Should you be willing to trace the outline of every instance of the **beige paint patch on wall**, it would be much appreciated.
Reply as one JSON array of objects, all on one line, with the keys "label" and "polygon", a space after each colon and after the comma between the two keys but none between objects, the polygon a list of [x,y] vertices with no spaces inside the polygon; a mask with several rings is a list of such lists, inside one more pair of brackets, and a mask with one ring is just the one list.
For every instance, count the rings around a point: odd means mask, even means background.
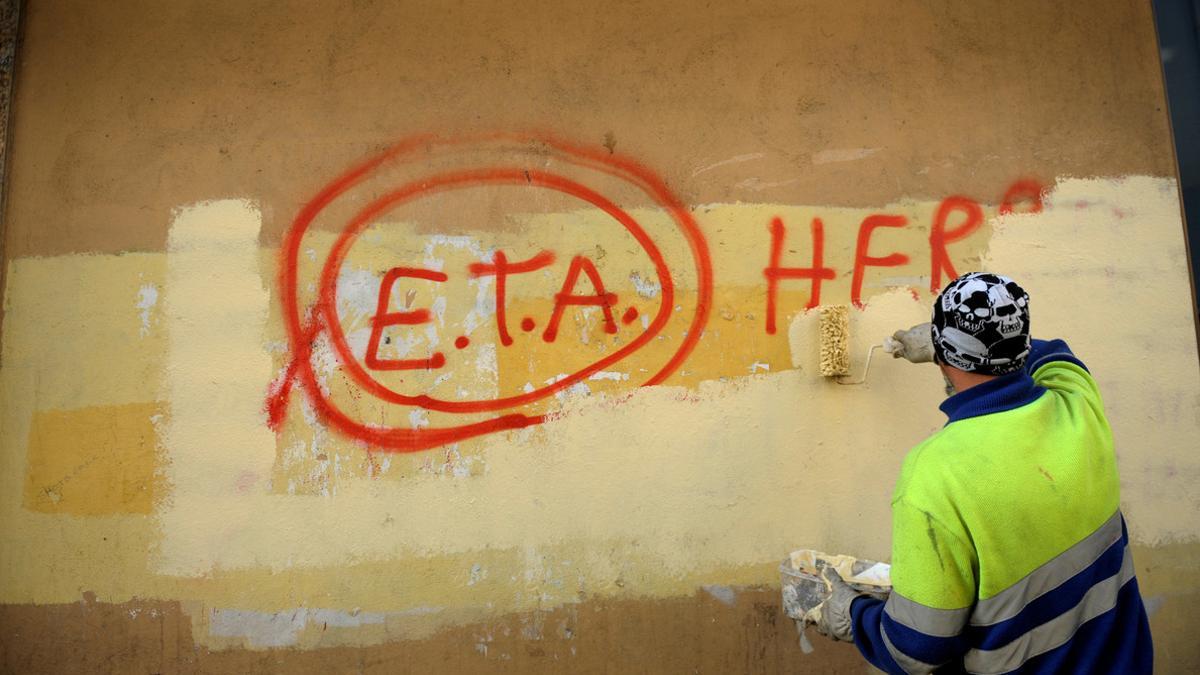
[{"label": "beige paint patch on wall", "polygon": [[167,355],[161,323],[163,308],[158,295],[165,277],[165,255],[133,253],[117,255],[74,255],[44,258],[26,258],[9,261],[5,292],[5,311],[2,365],[6,378],[29,378],[22,386],[22,395],[40,410],[85,408],[89,406],[155,402],[161,395],[159,388]]},{"label": "beige paint patch on wall", "polygon": [[[381,269],[418,262],[450,273],[449,283],[397,283],[392,302],[432,308],[437,320],[423,331],[387,330],[394,343],[381,348],[381,353],[427,354],[436,349],[446,352],[447,366],[436,371],[375,373],[404,389],[422,381],[454,398],[488,398],[486,389],[513,396],[556,380],[620,347],[650,322],[662,292],[654,270],[610,216],[594,208],[565,211],[505,214],[503,229],[445,217],[426,223],[422,212],[382,220],[361,237],[341,269],[338,306],[349,341],[363,351],[376,305]],[[880,212],[903,217],[904,227],[879,228],[872,233],[868,253],[880,257],[896,252],[908,256],[908,262],[889,268],[865,267],[861,296],[866,300],[899,287],[926,296],[930,282],[930,232],[939,203],[909,199],[871,209],[787,204],[705,204],[691,208],[708,240],[716,280],[709,321],[689,358],[664,383],[696,387],[703,382],[812,366],[791,361],[783,329],[811,300],[809,280],[785,279],[778,286],[777,335],[767,334],[767,288],[764,277],[772,243],[769,225],[778,218],[786,233],[779,265],[802,268],[812,265],[812,220],[824,222],[824,262],[836,275],[822,284],[822,303],[850,302],[856,243],[863,218]],[[338,495],[346,482],[371,477],[400,481],[424,473],[482,473],[488,458],[488,439],[472,439],[426,453],[369,456],[362,447],[311,422],[312,412],[296,396],[280,437],[272,489],[283,494]],[[662,210],[638,208],[628,212],[652,234],[677,278],[670,322],[653,341],[599,375],[522,410],[527,414],[560,411],[562,399],[599,393],[620,394],[645,380],[670,357],[687,331],[696,296],[690,247]],[[597,308],[571,308],[564,314],[560,337],[551,345],[540,335],[572,254],[578,252],[594,261],[607,289],[619,296],[618,308],[635,307],[641,320],[607,336]],[[317,377],[341,404],[375,423],[400,426],[443,426],[461,422],[464,416],[379,404],[352,385],[325,340],[317,340]],[[512,261],[546,250],[559,253],[558,265],[510,279],[507,290],[508,325],[515,344],[498,346],[491,278],[464,279],[466,264],[484,259],[494,250],[504,250]],[[992,229],[986,222],[970,236],[947,247],[956,270],[977,268]],[[299,278],[311,288],[334,236],[324,231],[305,236]],[[462,352],[452,348],[455,334],[470,336],[471,346]],[[279,318],[269,324],[273,341],[286,342]],[[523,316],[536,320],[538,328],[528,333],[519,327]],[[277,373],[287,368],[286,354],[277,354]],[[947,226],[953,230],[964,214],[955,212]],[[997,213],[995,204],[982,206],[984,216]],[[586,278],[576,292],[591,292]],[[442,213],[453,212],[455,203],[443,204]]]},{"label": "beige paint patch on wall", "polygon": [[1099,382],[1114,435],[1122,480],[1122,503],[1133,540],[1148,545],[1196,541],[1200,534],[1200,506],[1195,488],[1200,481],[1200,456],[1196,451],[1200,430],[1200,377],[1186,250],[1182,243],[1177,186],[1174,180],[1130,177],[1115,179],[1060,179],[1043,215],[999,218],[985,261],[986,268],[1018,278],[1031,295],[1032,329],[1036,336],[1064,336]]},{"label": "beige paint patch on wall", "polygon": [[[768,223],[778,215],[799,226],[789,246],[789,264],[808,265],[807,221],[817,212],[828,222],[827,262],[845,273],[827,286],[826,297],[847,296],[857,225],[873,210],[769,204],[700,206],[701,224],[709,230],[721,301],[747,303],[704,338],[677,378],[700,390],[641,390],[612,399],[594,394],[623,380],[589,381],[590,402],[566,396],[549,408],[568,411],[544,428],[484,437],[469,444],[471,455],[482,458],[482,467],[460,474],[401,473],[405,481],[389,485],[367,480],[341,483],[331,499],[286,499],[253,488],[232,493],[219,487],[238,479],[232,459],[223,475],[192,474],[172,459],[176,498],[196,499],[184,510],[177,500],[172,510],[187,517],[187,527],[165,527],[160,572],[200,576],[215,568],[331,566],[365,558],[464,553],[483,548],[558,548],[567,543],[583,577],[597,584],[611,578],[611,561],[599,554],[615,541],[635,540],[660,561],[665,579],[699,569],[757,564],[789,545],[782,536],[734,527],[726,516],[745,512],[728,504],[678,511],[689,495],[729,492],[729,484],[753,486],[754,497],[738,497],[732,503],[755,502],[755,518],[787,520],[792,504],[778,498],[803,488],[777,469],[785,460],[775,454],[803,447],[907,447],[937,426],[926,419],[909,415],[903,428],[854,427],[855,435],[843,436],[847,411],[874,404],[870,388],[841,389],[831,382],[796,372],[787,381],[741,382],[743,374],[788,365],[788,338],[764,335],[762,268],[768,264]],[[473,234],[467,241],[509,248],[539,227],[537,244],[556,251],[575,251],[579,234],[613,227],[587,210],[554,216],[528,214],[522,234]],[[871,273],[864,297],[875,296],[862,319],[858,350],[890,333],[895,325],[916,322],[924,311],[907,290],[885,294],[884,274]],[[362,260],[363,269],[380,269],[412,259],[454,272],[446,246],[428,247],[424,238],[446,243],[444,234],[418,235],[403,221],[382,232],[372,246],[391,256]],[[913,226],[880,233],[872,251],[907,250],[913,259],[901,272],[903,286],[928,265],[926,231],[936,203],[910,201],[887,208],[907,215]],[[320,462],[351,442],[324,434],[302,396],[293,396],[291,425],[313,428],[301,451]],[[225,397],[261,405],[266,379],[240,378],[219,381]],[[886,508],[891,474],[873,474],[880,512],[865,536],[847,534],[868,543],[887,531]],[[238,450],[258,458],[276,450],[264,442],[261,417],[241,414],[238,436],[265,444]],[[535,360],[541,378],[572,370],[563,354],[579,348],[574,333],[557,352]],[[822,480],[854,485],[834,451],[820,451],[814,471]],[[224,349],[250,362],[266,354],[262,336],[242,332],[246,343]],[[793,284],[782,295],[781,324],[807,300],[806,284]],[[520,387],[522,364],[510,351],[499,358],[500,379]],[[545,297],[530,297],[527,283],[510,285],[513,307],[537,300],[545,312],[550,304]],[[195,324],[222,322],[224,309],[212,304],[192,309]],[[660,244],[669,260],[690,260],[687,243],[677,237]],[[204,269],[252,263],[216,248]],[[638,297],[636,279],[627,274],[608,281],[624,297]],[[634,252],[612,243],[593,255],[604,264]],[[740,343],[775,343],[776,360],[750,348],[739,362]],[[193,446],[207,442],[203,410],[195,419]],[[477,291],[468,289],[449,304],[478,307]],[[680,281],[680,304],[695,281],[684,266]],[[697,524],[698,529],[654,524],[664,516]],[[664,214],[638,209],[639,222],[664,221]],[[700,553],[676,538],[712,540]],[[754,442],[757,457],[742,447],[759,433],[776,440]],[[683,324],[663,335],[668,347],[688,325]],[[632,358],[618,372],[654,366]],[[798,447],[778,442],[789,428],[796,434]],[[931,409],[940,389],[933,380],[926,394]],[[167,321],[174,345],[177,320],[169,308]],[[242,275],[255,297],[258,280]],[[165,291],[170,304],[176,279],[170,278]],[[437,303],[422,290],[419,306]],[[754,425],[750,435],[730,419]],[[660,437],[667,429],[679,434],[673,441]],[[582,517],[585,513],[589,535],[581,537]],[[584,418],[612,426],[602,431]],[[441,449],[411,456],[441,456]],[[972,251],[971,243],[961,243],[956,251]],[[305,255],[304,266],[322,257]],[[373,292],[364,309],[372,313]],[[678,420],[664,429],[661,419]]]},{"label": "beige paint patch on wall", "polygon": [[[785,313],[774,343],[761,336],[762,286],[752,285],[765,262],[763,223],[774,213],[785,213],[791,226],[823,208],[774,205],[714,205],[699,217],[717,252],[717,282],[733,320],[714,315],[702,346],[685,365],[699,383],[572,398],[563,417],[536,429],[487,437],[471,450],[480,460],[472,472],[415,472],[395,481],[348,479],[335,496],[290,496],[267,485],[277,446],[260,413],[266,385],[276,374],[279,333],[268,311],[275,256],[257,249],[255,209],[236,199],[181,209],[169,262],[114,255],[19,261],[10,268],[9,327],[21,339],[5,341],[3,433],[6,493],[0,537],[9,563],[0,579],[5,599],[69,602],[84,587],[114,599],[150,593],[193,599],[213,611],[245,612],[251,629],[257,615],[298,607],[383,613],[425,606],[453,611],[504,611],[571,602],[582,596],[674,595],[704,583],[770,583],[783,552],[807,544],[879,558],[888,557],[888,499],[903,451],[939,426],[940,378],[897,361],[877,359],[867,385],[844,388],[813,375],[814,355],[789,354]],[[1197,469],[1184,450],[1200,425],[1186,412],[1164,417],[1152,397],[1195,401],[1196,372],[1155,366],[1146,371],[1148,326],[1165,326],[1166,354],[1185,361],[1189,344],[1181,258],[1153,258],[1180,245],[1174,182],[1155,179],[1065,180],[1047,196],[1045,213],[996,219],[988,268],[1015,274],[1033,291],[1038,334],[1064,334],[1101,379],[1118,439],[1131,532],[1137,541],[1195,540],[1195,519],[1182,498]],[[31,512],[21,506],[30,424],[38,410],[83,408],[130,396],[167,398],[184,423],[162,427],[172,486],[155,517],[76,518]],[[50,359],[26,320],[56,327],[70,320],[52,300],[57,279],[90,270],[77,284],[100,304],[124,297],[122,309],[87,329],[90,340],[68,334],[66,360],[117,373],[111,387],[70,388],[62,361]],[[851,317],[853,372],[857,373],[867,346],[895,328],[926,320],[929,305],[903,289],[876,295]],[[755,335],[777,349],[769,374],[730,376],[729,352]],[[1089,321],[1119,314],[1138,318],[1123,342],[1109,347]],[[162,289],[145,339],[137,290],[148,282]],[[919,249],[922,231],[881,241],[878,251]],[[789,330],[815,345],[814,315],[801,313]],[[118,340],[160,340],[156,353],[133,356]],[[840,230],[827,259],[845,258],[849,238]],[[52,557],[71,575],[30,572]],[[806,292],[801,283],[786,300],[793,313],[805,303]],[[25,395],[53,376],[61,382],[38,398]],[[845,279],[838,279],[826,301],[845,301]],[[1146,394],[1134,389],[1148,371],[1159,385]],[[788,261],[804,264],[807,244],[800,238]],[[1179,449],[1164,466],[1160,446]],[[1169,508],[1155,491],[1176,496]],[[853,213],[829,221],[854,223]],[[737,318],[759,313],[742,328]],[[114,546],[115,537],[138,546]],[[927,214],[932,204],[910,206]],[[1132,226],[1140,241],[1125,238]]]},{"label": "beige paint patch on wall", "polygon": [[[196,557],[195,546],[215,551],[229,546],[222,523],[243,521],[248,513],[230,514],[246,502],[237,496],[262,491],[269,475],[274,437],[263,421],[262,396],[273,372],[263,337],[270,299],[259,269],[258,239],[262,214],[246,199],[205,202],[176,210],[169,232],[164,300],[168,359],[163,394],[170,408],[162,440],[167,458],[171,497],[160,518],[165,535],[159,552],[162,570],[171,570]],[[197,521],[216,525],[197,529]]]},{"label": "beige paint patch on wall", "polygon": [[[145,288],[161,288],[166,272],[162,254],[125,254],[121,255],[79,255],[11,260],[7,270],[0,378],[0,552],[0,595],[5,601],[28,602],[77,597],[86,588],[123,597],[144,596],[158,586],[147,570],[146,551],[156,545],[157,533],[148,513],[81,514],[30,510],[25,498],[27,481],[58,481],[46,472],[58,461],[50,452],[85,461],[82,456],[101,447],[55,434],[52,447],[39,445],[37,426],[51,420],[72,425],[81,421],[73,415],[147,415],[141,419],[103,422],[143,433],[151,415],[163,410],[157,405],[167,356],[160,323],[163,305],[146,301]],[[138,454],[114,460],[134,465],[143,476],[152,446],[133,444],[130,438],[116,444],[123,451],[136,449]],[[130,471],[111,466],[114,459],[102,458],[86,469],[98,480],[112,480],[116,471]],[[81,484],[70,487],[91,498],[111,488]],[[67,504],[78,511],[91,508],[83,501],[68,498]],[[70,470],[60,465],[49,473],[66,473]]]},{"label": "beige paint patch on wall", "polygon": [[[478,446],[487,466],[479,475],[419,477],[395,486],[371,482],[344,487],[336,499],[289,500],[255,494],[209,496],[191,512],[188,528],[167,531],[167,537],[201,537],[220,546],[196,547],[195,567],[173,570],[196,575],[211,567],[331,565],[364,557],[461,553],[483,547],[543,547],[577,540],[584,560],[595,541],[634,540],[659,559],[666,577],[699,567],[756,563],[791,545],[819,541],[833,550],[853,550],[867,556],[886,557],[887,499],[895,472],[882,469],[941,422],[934,411],[941,384],[934,372],[916,375],[884,362],[863,388],[839,387],[812,375],[792,372],[725,383],[701,383],[696,394],[669,388],[640,390],[616,403],[599,396],[579,403],[544,428],[488,437]],[[1179,237],[1173,182],[1159,179],[1069,180],[1047,197],[1045,213],[1002,219],[1010,232],[993,246],[990,268],[1012,272],[1029,283],[1049,318],[1038,329],[1065,334],[1116,392],[1143,375],[1140,365],[1094,347],[1092,322],[1127,304],[1098,261],[1120,260],[1128,249],[1122,215],[1109,205],[1124,205],[1136,222],[1150,223],[1141,233],[1147,261],[1154,250],[1170,250]],[[1177,298],[1183,274],[1179,256],[1157,262],[1156,273],[1141,276],[1140,325],[1176,324],[1178,355],[1193,347]],[[893,329],[926,319],[928,307],[902,292],[879,296],[857,317],[852,350],[855,358]],[[1122,459],[1129,496],[1153,509],[1150,493],[1161,487],[1135,478],[1160,462],[1132,451]],[[1192,526],[1174,517],[1147,517],[1138,521],[1134,535],[1150,542],[1196,536]],[[1186,413],[1151,434],[1182,446],[1200,424]],[[1194,397],[1198,390],[1194,372],[1162,375],[1180,398]],[[796,517],[794,495],[811,492],[836,496],[802,518]],[[1028,251],[1049,231],[1057,232],[1052,252],[1034,268]],[[1179,457],[1175,470],[1194,472],[1191,460]],[[746,219],[757,222],[768,207],[758,205]],[[1096,303],[1066,300],[1089,292]],[[1087,237],[1071,229],[1086,219]],[[1132,419],[1133,435],[1150,432]],[[846,455],[862,458],[862,465],[845,462]],[[703,371],[703,359],[688,366]],[[388,516],[408,513],[393,524]],[[1043,286],[1059,291],[1038,295]]]}]

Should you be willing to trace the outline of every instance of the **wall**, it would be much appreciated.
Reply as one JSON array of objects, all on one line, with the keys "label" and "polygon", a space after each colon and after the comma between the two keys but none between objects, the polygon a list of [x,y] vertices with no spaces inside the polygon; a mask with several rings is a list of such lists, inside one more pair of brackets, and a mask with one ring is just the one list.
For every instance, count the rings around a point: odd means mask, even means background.
[{"label": "wall", "polygon": [[804,657],[778,607],[777,561],[799,546],[887,559],[890,489],[905,451],[942,424],[938,373],[877,360],[866,385],[842,387],[817,375],[815,304],[853,302],[851,347],[856,373],[871,342],[927,317],[932,286],[972,267],[1012,274],[1032,293],[1035,333],[1067,337],[1100,379],[1117,441],[1125,507],[1163,672],[1200,668],[1197,644],[1200,381],[1178,197],[1149,7],[1131,3],[827,3],[529,5],[348,3],[28,3],[13,106],[0,387],[0,658],[6,671],[533,671],[863,672],[853,648],[825,643]]}]

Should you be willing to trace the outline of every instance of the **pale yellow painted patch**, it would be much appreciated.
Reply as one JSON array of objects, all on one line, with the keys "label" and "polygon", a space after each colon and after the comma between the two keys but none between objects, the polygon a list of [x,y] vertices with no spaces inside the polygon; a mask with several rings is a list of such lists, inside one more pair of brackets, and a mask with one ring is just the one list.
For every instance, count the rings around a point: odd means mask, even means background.
[{"label": "pale yellow painted patch", "polygon": [[[643,252],[622,228],[596,210],[509,215],[503,231],[453,230],[433,235],[427,222],[391,219],[366,229],[352,249],[340,274],[338,304],[347,338],[357,358],[363,357],[384,271],[395,266],[421,266],[447,273],[446,283],[401,280],[390,291],[391,309],[431,308],[434,323],[414,330],[396,326],[384,332],[379,355],[385,358],[422,358],[439,351],[446,355],[447,367],[438,370],[375,372],[377,380],[403,393],[426,393],[452,400],[513,396],[544,386],[618,350],[640,335],[662,305],[662,289]],[[899,287],[917,297],[928,298],[930,256],[928,234],[938,203],[907,201],[874,209],[751,204],[709,204],[692,209],[706,237],[714,278],[709,320],[690,357],[664,382],[693,388],[708,380],[724,381],[797,367],[815,372],[816,363],[793,365],[786,336],[788,323],[812,300],[809,281],[784,279],[778,287],[777,335],[767,334],[765,267],[769,264],[770,222],[778,217],[787,229],[782,266],[805,267],[812,265],[811,219],[818,216],[825,225],[825,266],[835,269],[836,278],[823,283],[822,303],[849,303],[855,246],[862,219],[876,212],[903,215],[905,227],[876,229],[868,251],[872,256],[905,253],[909,262],[897,267],[865,269],[863,301]],[[310,411],[295,399],[276,450],[273,491],[289,494],[339,494],[344,481],[371,476],[397,480],[428,473],[476,474],[484,471],[489,440],[475,439],[411,456],[370,456],[359,446],[312,424]],[[667,362],[689,330],[697,299],[693,252],[673,221],[660,211],[642,208],[630,212],[653,236],[670,267],[676,287],[664,329],[640,350],[570,389],[520,408],[524,414],[556,413],[573,397],[622,393],[645,381]],[[378,403],[354,385],[325,340],[317,341],[317,372],[335,402],[361,419],[392,426],[444,426],[485,419],[485,415],[452,415]],[[574,254],[593,261],[607,291],[617,294],[617,334],[605,334],[602,313],[595,307],[566,307],[556,340],[547,343],[543,335]],[[541,251],[555,252],[559,258],[546,270],[509,277],[506,303],[512,346],[499,345],[492,278],[471,279],[467,265],[489,259],[494,250],[504,250],[511,261],[526,259]],[[302,301],[312,302],[322,262],[335,237],[326,231],[307,235],[299,262]],[[957,269],[976,267],[990,231],[990,223],[949,249]],[[274,304],[268,329],[280,344],[285,340]],[[573,290],[577,294],[593,293],[591,282],[582,275]],[[619,320],[627,307],[635,307],[639,317],[628,325]],[[459,351],[452,344],[458,335],[469,337],[470,345]],[[287,365],[284,353],[274,361],[278,373]],[[535,322],[532,332],[520,328],[524,317]]]},{"label": "pale yellow painted patch", "polygon": [[[188,599],[204,609],[269,613],[299,606],[387,614],[433,606],[449,617],[554,605],[582,597],[683,594],[699,583],[772,582],[777,559],[803,545],[878,559],[888,558],[888,499],[904,450],[941,425],[939,375],[878,355],[867,385],[840,386],[816,376],[818,328],[803,281],[782,285],[778,335],[763,331],[769,218],[779,214],[790,228],[784,264],[808,265],[807,221],[818,214],[827,222],[826,263],[839,271],[823,292],[824,303],[847,303],[854,236],[866,211],[771,205],[712,205],[695,211],[714,255],[714,312],[695,351],[666,387],[624,390],[644,363],[631,360],[582,391],[542,405],[565,413],[546,425],[404,456],[372,455],[315,422],[301,395],[292,399],[288,427],[277,437],[266,430],[261,408],[267,384],[286,364],[275,284],[276,252],[257,249],[257,213],[243,202],[220,202],[182,211],[170,258],[117,256],[16,261],[10,268],[1,389],[0,600],[72,601],[84,587],[107,599],[154,596]],[[1200,394],[1174,181],[1134,178],[1121,181],[1064,179],[1047,197],[1045,213],[994,219],[980,236],[954,246],[955,265],[964,272],[990,244],[987,268],[1017,276],[1033,295],[1035,333],[1065,336],[1102,382],[1120,455],[1125,505],[1132,537],[1146,543],[1197,539],[1200,516],[1188,496],[1200,469],[1190,449],[1200,431]],[[163,395],[174,415],[164,440],[172,485],[155,518],[35,513],[22,507],[29,430],[37,412],[151,400]],[[936,204],[909,204],[910,228],[878,233],[871,254],[909,253],[908,266],[867,272],[864,310],[850,312],[851,373],[858,375],[867,346],[928,316],[926,225]],[[594,311],[569,309],[558,350],[536,345],[496,351],[495,375],[478,370],[480,353],[463,351],[456,377],[500,392],[557,374],[603,344]],[[438,259],[459,269],[475,251],[507,246],[527,257],[541,248],[576,251],[580,231],[555,231],[548,220],[539,239],[520,242],[522,225],[494,235],[467,229],[465,249],[400,226],[356,259],[375,274],[411,255]],[[483,349],[496,336],[486,285],[441,288],[446,305],[435,336],[441,349],[457,334],[470,334],[473,349]],[[525,314],[545,320],[566,258],[536,285],[512,284],[510,328]],[[611,290],[642,302],[627,252],[614,243],[596,263]],[[55,299],[63,277],[98,305],[96,321],[82,321]],[[145,338],[136,296],[142,283],[159,283],[162,293]],[[68,333],[50,349],[43,327],[75,325],[87,333]],[[412,302],[434,306],[436,288],[418,288]],[[142,339],[159,340],[144,354],[127,348]],[[335,366],[327,370],[332,392],[343,386]],[[87,369],[74,385],[67,362]],[[691,303],[695,290],[684,281],[679,298]],[[389,264],[390,237],[404,244]],[[400,409],[394,419],[424,423]],[[227,628],[244,615],[221,614]],[[674,243],[668,255],[691,255]],[[241,637],[213,635],[213,644]],[[58,560],[53,573],[38,564]],[[662,341],[680,338],[672,327]]]},{"label": "pale yellow painted patch", "polygon": [[999,220],[987,256],[986,267],[1020,279],[1030,294],[1034,334],[1065,337],[1099,382],[1114,435],[1122,480],[1122,504],[1133,539],[1148,546],[1200,539],[1200,504],[1195,497],[1200,468],[1197,440],[1200,436],[1200,374],[1186,250],[1184,246],[1175,182],[1143,177],[1126,178],[1061,181],[1053,194],[1052,207],[1038,217],[1016,216]]},{"label": "pale yellow painted patch", "polygon": [[[190,528],[165,533],[189,541],[221,541],[203,550],[211,561],[189,573],[201,573],[211,565],[236,568],[265,564],[280,569],[300,564],[329,565],[364,557],[391,557],[464,552],[485,547],[539,549],[578,539],[582,554],[575,564],[583,578],[606,578],[613,562],[592,548],[595,541],[636,540],[664,579],[711,567],[761,563],[797,540],[838,540],[881,557],[880,536],[887,531],[888,494],[894,471],[879,470],[888,463],[876,456],[861,467],[844,460],[848,448],[873,448],[897,468],[903,451],[937,426],[928,415],[889,421],[886,440],[873,425],[831,424],[848,409],[868,410],[878,404],[880,392],[900,386],[906,373],[894,362],[870,386],[845,387],[795,371],[722,383],[703,383],[696,392],[675,386],[641,389],[619,398],[603,396],[569,399],[567,413],[540,428],[489,436],[480,442],[487,466],[479,475],[418,475],[399,482],[360,481],[343,485],[336,498],[293,499],[257,494],[199,497],[189,510]],[[905,291],[877,298],[879,312],[862,314],[851,349],[859,350],[894,322],[919,322],[924,311]],[[794,497],[813,490],[826,496],[821,517],[797,518]],[[941,390],[934,373],[926,373],[925,384],[911,387],[905,402],[922,401],[933,410]],[[861,522],[835,534],[836,513]],[[788,524],[767,532],[766,523]]]},{"label": "pale yellow painted patch", "polygon": [[50,258],[32,258],[10,261],[6,282],[4,332],[0,362],[8,378],[28,376],[29,380],[21,395],[32,399],[39,410],[68,409],[159,400],[159,385],[167,359],[162,322],[163,309],[161,297],[166,259],[162,254],[131,253],[119,255],[75,255]]},{"label": "pale yellow painted patch", "polygon": [[193,522],[200,509],[222,524],[229,515],[236,522],[247,515],[238,508],[246,502],[238,496],[261,493],[267,487],[275,437],[265,425],[263,398],[272,373],[264,342],[269,296],[260,273],[257,242],[262,216],[253,204],[244,200],[225,200],[197,204],[175,211],[168,240],[165,306],[169,364],[163,390],[170,410],[163,436],[173,497],[160,515],[165,535],[159,553],[167,570],[175,559],[197,556],[196,546],[206,550],[226,547],[225,525],[197,530]]},{"label": "pale yellow painted patch", "polygon": [[161,419],[162,407],[156,403],[90,407],[81,409],[41,411],[35,413],[31,426],[27,451],[28,469],[25,478],[24,507],[39,512],[90,516],[123,513],[149,514],[162,490],[157,459],[158,444],[154,421]]}]

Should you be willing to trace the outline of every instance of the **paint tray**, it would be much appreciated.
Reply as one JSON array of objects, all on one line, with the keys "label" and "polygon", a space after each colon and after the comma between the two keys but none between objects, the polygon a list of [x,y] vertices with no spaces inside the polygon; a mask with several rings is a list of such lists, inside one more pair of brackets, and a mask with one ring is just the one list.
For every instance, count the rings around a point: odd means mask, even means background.
[{"label": "paint tray", "polygon": [[822,575],[825,567],[832,567],[853,589],[879,597],[885,597],[890,590],[890,568],[889,564],[859,559],[845,555],[832,555],[809,549],[801,549],[791,553],[780,565],[783,606],[785,613],[794,620],[803,621],[807,612],[821,603],[828,595],[828,586]]}]

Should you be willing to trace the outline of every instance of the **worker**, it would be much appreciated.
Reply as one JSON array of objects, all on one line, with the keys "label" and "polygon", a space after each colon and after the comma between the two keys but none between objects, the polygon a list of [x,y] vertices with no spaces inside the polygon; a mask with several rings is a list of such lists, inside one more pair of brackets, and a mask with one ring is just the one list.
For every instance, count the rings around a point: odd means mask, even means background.
[{"label": "worker", "polygon": [[1095,379],[1062,340],[1030,340],[1029,295],[1012,279],[989,273],[969,273],[952,281],[935,300],[932,321],[894,334],[895,355],[915,363],[934,362],[940,367],[951,395],[939,406],[949,419],[946,425],[907,454],[893,495],[892,590],[886,601],[858,594],[829,567],[824,573],[832,592],[820,608],[817,630],[837,640],[853,641],[868,662],[890,673],[920,673],[938,670],[979,673],[1150,673],[1153,655],[1148,622],[1134,572],[1125,523],[1119,507],[1119,484],[1112,437]]}]

